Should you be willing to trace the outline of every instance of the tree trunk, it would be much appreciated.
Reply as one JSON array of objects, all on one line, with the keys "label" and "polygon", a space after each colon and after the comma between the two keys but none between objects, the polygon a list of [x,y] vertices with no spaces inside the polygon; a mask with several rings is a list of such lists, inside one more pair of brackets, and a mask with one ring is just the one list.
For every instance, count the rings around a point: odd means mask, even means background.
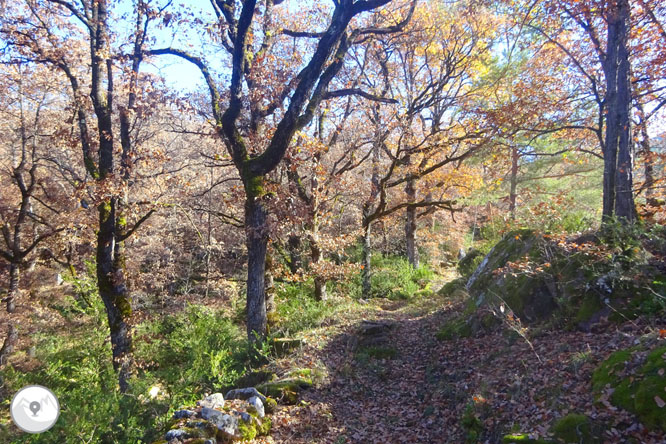
[{"label": "tree trunk", "polygon": [[133,368],[132,345],[130,322],[132,312],[131,301],[125,278],[125,261],[122,241],[117,240],[116,211],[116,199],[110,200],[99,205],[99,230],[97,238],[97,248],[96,257],[98,288],[102,300],[105,306],[109,325],[114,369],[118,372],[120,392],[127,392]]},{"label": "tree trunk", "polygon": [[[406,236],[406,251],[408,260],[413,268],[417,268],[419,265],[419,255],[416,240],[416,233],[417,223],[416,208],[413,206],[408,206],[406,210],[405,234]],[[406,191],[408,202],[415,202],[416,198],[416,190],[414,180],[408,180],[405,191]]]},{"label": "tree trunk", "polygon": [[371,295],[371,222],[367,222],[363,224],[364,232],[362,254],[362,294],[364,298],[369,298]]},{"label": "tree trunk", "polygon": [[615,213],[616,217],[626,223],[634,223],[636,212],[633,194],[633,140],[631,126],[631,110],[632,106],[629,55],[627,46],[629,19],[629,6],[627,0],[619,0],[618,5],[618,70],[617,93],[618,127],[618,149],[615,182],[616,189],[615,196]]},{"label": "tree trunk", "polygon": [[267,323],[265,293],[265,271],[268,236],[267,211],[261,199],[261,186],[264,180],[258,176],[247,179],[246,186],[245,221],[246,241],[248,256],[248,268],[246,302],[247,314],[247,330],[248,338],[251,343],[260,342],[265,338]]},{"label": "tree trunk", "polygon": [[16,299],[18,296],[19,292],[20,272],[19,265],[15,263],[11,263],[10,266],[9,286],[8,293],[6,301],[6,308],[8,313],[14,313],[16,309]]},{"label": "tree trunk", "polygon": [[271,252],[267,251],[266,255],[265,276],[265,304],[266,308],[267,318],[268,319],[270,314],[275,312],[276,308],[275,301],[275,295],[274,278],[272,273],[273,261],[273,257]]},{"label": "tree trunk", "polygon": [[654,161],[651,148],[650,138],[647,129],[647,125],[644,108],[642,102],[638,99],[637,107],[638,111],[640,135],[641,135],[640,151],[644,164],[644,183],[642,189],[645,190],[646,203],[649,205],[655,205],[655,192]]},{"label": "tree trunk", "polygon": [[13,352],[18,338],[18,332],[14,325],[10,323],[8,326],[8,330],[7,335],[0,350],[0,366],[4,365]]},{"label": "tree trunk", "polygon": [[294,234],[289,236],[288,241],[289,252],[290,258],[290,263],[289,265],[291,273],[295,273],[303,266],[302,262],[301,253],[301,236]]},{"label": "tree trunk", "polygon": [[512,147],[511,159],[512,159],[510,182],[509,208],[510,212],[510,216],[512,220],[515,220],[516,214],[517,188],[517,181],[519,162],[519,155],[517,147]]},{"label": "tree trunk", "polygon": [[606,58],[603,65],[606,82],[606,128],[604,152],[603,193],[602,217],[606,221],[614,215],[615,205],[615,184],[619,135],[619,116],[617,86],[618,80],[618,51],[619,27],[617,11],[610,11],[607,35],[607,45]]},{"label": "tree trunk", "polygon": [[[326,281],[324,277],[315,274],[314,282],[315,286],[315,300],[319,301],[323,301],[327,299],[328,295],[327,294]],[[311,259],[313,264],[319,264],[322,259],[323,255],[318,240],[318,235],[315,231],[310,239]]]}]

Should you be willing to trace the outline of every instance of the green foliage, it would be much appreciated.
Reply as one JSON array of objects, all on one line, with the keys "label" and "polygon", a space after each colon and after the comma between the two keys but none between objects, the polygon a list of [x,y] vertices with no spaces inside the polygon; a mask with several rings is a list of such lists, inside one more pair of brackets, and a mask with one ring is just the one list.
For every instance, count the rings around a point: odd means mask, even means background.
[{"label": "green foliage", "polygon": [[446,323],[436,334],[437,339],[442,341],[468,337],[472,335],[472,331],[471,327],[464,317],[452,320]]},{"label": "green foliage", "polygon": [[138,360],[157,363],[155,368],[146,373],[145,377],[154,379],[165,387],[174,403],[187,403],[195,401],[201,393],[232,384],[245,371],[245,363],[249,360],[247,344],[240,329],[222,313],[202,306],[189,305],[183,314],[168,315],[163,318],[142,324],[137,327],[136,356]]},{"label": "green foliage", "polygon": [[331,316],[335,313],[338,303],[330,300],[324,301],[316,301],[313,296],[314,292],[314,284],[312,279],[302,283],[276,283],[276,296],[277,312],[276,323],[272,332],[275,335],[290,336],[307,329],[319,327],[323,321]]},{"label": "green foliage", "polygon": [[[14,393],[27,384],[37,384],[49,387],[60,400],[61,414],[55,426],[47,432],[31,436],[31,443],[80,443],[83,437],[91,442],[126,443],[141,442],[147,426],[160,427],[154,422],[167,411],[165,406],[136,396],[144,386],[135,387],[135,393],[125,396],[117,392],[117,377],[111,365],[111,352],[104,328],[89,328],[72,332],[67,336],[52,334],[43,334],[36,338],[37,346],[37,356],[44,364],[37,369],[29,372],[22,372],[8,365],[0,375],[7,393]],[[1,432],[4,436],[3,442],[14,443],[25,442],[25,434],[12,432],[16,428],[7,426],[7,432]],[[11,397],[7,396],[3,402],[3,410],[7,411]],[[10,419],[6,416],[1,422],[8,424]]]},{"label": "green foliage", "polygon": [[[112,366],[105,315],[98,317],[80,315],[79,321],[85,325],[63,335],[56,332],[44,333],[32,338],[36,344],[36,356],[42,365],[29,373],[17,370],[7,365],[0,374],[6,393],[12,393],[29,384],[39,384],[51,388],[58,397],[62,408],[61,415],[54,428],[45,433],[31,437],[31,443],[80,443],[84,437],[88,442],[127,443],[149,442],[160,437],[168,425],[172,411],[184,404],[189,404],[200,398],[202,393],[233,383],[244,369],[247,358],[247,345],[242,332],[220,313],[203,307],[191,306],[181,315],[169,315],[158,321],[148,321],[138,326],[134,344],[139,372],[131,382],[130,393],[122,395],[117,390],[117,376]],[[25,434],[7,434],[5,442],[14,443],[25,442]],[[149,395],[151,388],[158,388],[158,394],[154,397]],[[9,417],[2,417],[0,424],[9,424]],[[99,298],[91,293],[91,302],[96,304]],[[7,407],[11,398],[6,396],[3,402]]]},{"label": "green foliage", "polygon": [[465,444],[475,444],[479,442],[484,431],[483,423],[480,418],[479,412],[477,412],[477,408],[474,403],[469,403],[466,407],[464,411],[460,422],[466,434]]},{"label": "green foliage", "polygon": [[405,258],[397,256],[376,254],[372,256],[372,260],[371,293],[373,297],[383,297],[391,299],[397,299],[408,300],[423,294],[428,293],[429,287],[428,282],[434,277],[434,272],[426,265],[421,265],[414,269]]},{"label": "green foliage", "polygon": [[397,348],[390,346],[367,346],[359,349],[357,353],[357,359],[362,363],[366,363],[373,359],[377,359],[381,360],[386,359],[394,359],[397,354]]}]

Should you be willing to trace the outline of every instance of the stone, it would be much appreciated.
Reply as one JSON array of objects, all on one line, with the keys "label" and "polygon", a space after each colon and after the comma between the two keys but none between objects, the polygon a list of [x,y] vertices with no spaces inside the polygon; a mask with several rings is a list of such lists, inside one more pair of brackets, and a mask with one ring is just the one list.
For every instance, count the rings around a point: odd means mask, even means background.
[{"label": "stone", "polygon": [[388,332],[392,328],[392,324],[384,322],[367,320],[362,320],[360,327],[360,334],[364,336],[371,336],[384,334]]},{"label": "stone", "polygon": [[176,429],[172,429],[174,430],[170,430],[166,433],[165,438],[168,441],[170,441],[178,439],[184,439],[189,438],[189,434],[186,430]]},{"label": "stone", "polygon": [[204,407],[201,412],[202,419],[205,419],[217,427],[218,430],[228,437],[233,439],[238,437],[238,418],[211,408]]},{"label": "stone", "polygon": [[175,412],[174,411],[173,418],[176,419],[180,419],[189,418],[193,417],[196,413],[193,411],[185,409],[181,410],[179,410]]},{"label": "stone", "polygon": [[247,400],[253,397],[258,397],[262,402],[262,403],[266,401],[266,397],[259,392],[255,387],[246,387],[248,388],[235,389],[231,390],[226,394],[225,398],[230,400],[233,399]]},{"label": "stone", "polygon": [[250,407],[248,411],[256,413],[259,418],[263,418],[265,416],[265,412],[264,405],[263,403],[259,397],[254,396],[248,399],[248,403]]},{"label": "stone", "polygon": [[208,396],[202,400],[197,402],[200,407],[204,407],[212,409],[219,408],[223,408],[225,403],[224,396],[220,393],[215,393]]},{"label": "stone", "polygon": [[236,411],[238,412],[235,412],[238,417],[240,417],[241,421],[245,423],[251,423],[252,421],[252,417],[249,413],[240,411]]}]

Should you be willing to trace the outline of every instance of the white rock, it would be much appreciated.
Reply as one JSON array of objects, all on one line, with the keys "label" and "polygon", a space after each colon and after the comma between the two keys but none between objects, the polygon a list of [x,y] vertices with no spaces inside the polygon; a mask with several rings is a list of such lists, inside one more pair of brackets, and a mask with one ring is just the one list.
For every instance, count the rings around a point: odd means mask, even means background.
[{"label": "white rock", "polygon": [[208,396],[203,400],[196,402],[199,406],[213,409],[217,408],[221,408],[225,406],[224,396],[220,393],[215,393]]},{"label": "white rock", "polygon": [[252,410],[253,408],[259,418],[263,418],[265,415],[265,411],[263,403],[259,397],[255,396],[252,397],[248,399],[248,403],[249,403]]},{"label": "white rock", "polygon": [[227,399],[234,399],[247,400],[253,397],[258,397],[263,403],[267,398],[259,392],[256,388],[252,387],[246,387],[248,388],[236,389],[230,390],[225,397]]},{"label": "white rock", "polygon": [[204,407],[201,412],[202,418],[207,420],[214,425],[221,431],[229,437],[233,439],[238,438],[238,418],[210,408]]}]

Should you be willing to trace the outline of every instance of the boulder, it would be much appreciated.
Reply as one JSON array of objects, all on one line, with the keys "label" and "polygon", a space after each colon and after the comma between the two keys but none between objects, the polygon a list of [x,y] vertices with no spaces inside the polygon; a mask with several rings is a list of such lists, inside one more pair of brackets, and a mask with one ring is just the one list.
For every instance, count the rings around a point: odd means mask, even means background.
[{"label": "boulder", "polygon": [[510,311],[523,321],[528,323],[540,321],[547,318],[557,309],[558,287],[554,281],[548,273],[533,275],[521,272],[514,275],[507,273],[496,273],[498,269],[506,266],[508,262],[518,262],[527,256],[531,261],[538,262],[546,261],[542,256],[547,242],[542,235],[538,234],[531,230],[519,230],[510,232],[486,255],[467,281],[466,288],[478,308],[484,305],[499,306],[504,304],[506,311]]},{"label": "boulder", "polygon": [[171,430],[170,430],[166,433],[165,438],[168,442],[175,440],[180,440],[187,439],[191,437],[188,431],[180,429],[173,429]]},{"label": "boulder", "polygon": [[215,425],[222,436],[227,439],[235,439],[239,437],[239,422],[237,417],[227,414],[211,408],[203,407],[201,413],[202,418]]},{"label": "boulder", "polygon": [[253,397],[258,397],[264,404],[266,401],[266,397],[262,394],[254,387],[248,387],[246,388],[234,389],[227,392],[226,399],[233,399],[248,400]]},{"label": "boulder", "polygon": [[265,416],[265,412],[264,405],[260,398],[256,396],[249,398],[248,401],[249,406],[248,411],[251,413],[255,413],[259,418],[263,418]]},{"label": "boulder", "polygon": [[174,411],[173,418],[176,419],[181,419],[190,418],[196,415],[195,411],[184,409],[183,410],[179,410],[175,412]]},{"label": "boulder", "polygon": [[197,403],[200,407],[212,409],[223,408],[225,403],[224,396],[220,393],[214,393],[199,401]]}]

